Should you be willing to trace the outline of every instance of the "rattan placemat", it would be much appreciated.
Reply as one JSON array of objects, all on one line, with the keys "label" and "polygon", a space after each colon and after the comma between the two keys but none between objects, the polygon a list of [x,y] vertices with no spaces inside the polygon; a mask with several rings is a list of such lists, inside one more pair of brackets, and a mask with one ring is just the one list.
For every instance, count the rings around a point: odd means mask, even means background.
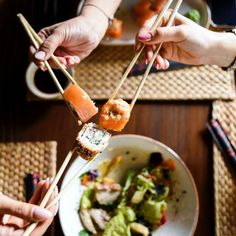
[{"label": "rattan placemat", "polygon": [[[150,74],[143,88],[139,97],[140,100],[203,100],[226,99],[233,99],[235,96],[235,86],[233,73],[224,71],[220,68],[215,66],[194,66],[168,71]],[[109,98],[117,85],[126,67],[127,67],[134,55],[133,47],[127,46],[115,47],[100,46],[90,55],[75,68],[73,73],[76,80],[81,87],[86,90],[91,97],[96,100]],[[143,76],[134,76],[128,78],[121,90],[119,96],[124,99],[132,99],[140,81]],[[28,100],[39,100],[30,93],[28,96]]]},{"label": "rattan placemat", "polygon": [[[215,200],[215,227],[216,236],[236,236],[236,181],[235,174],[233,177],[232,171],[227,166],[218,148],[214,145],[213,149],[214,171],[214,178]],[[214,102],[213,107],[213,117],[218,119],[227,133],[234,146],[236,146],[236,100],[231,102],[219,101]]]},{"label": "rattan placemat", "polygon": [[[235,89],[233,73],[225,72],[221,68],[214,66],[195,66],[169,71],[150,74],[138,99],[147,100],[183,100],[190,99],[195,100],[202,99],[200,100],[227,99],[231,99],[235,97]],[[134,54],[133,47],[104,47],[99,47],[75,68],[75,78],[80,85],[86,90],[93,99],[105,99],[109,98],[117,85],[125,69],[131,60]],[[123,99],[132,99],[140,81],[143,76],[138,76],[134,77],[130,77],[125,83],[119,94]]]},{"label": "rattan placemat", "polygon": [[43,180],[44,178],[55,176],[56,170],[56,153],[57,143],[54,141],[48,141],[46,142],[29,142],[7,143],[0,143],[0,191],[9,196],[19,200],[25,201],[25,190],[24,179],[28,173],[38,172]]}]

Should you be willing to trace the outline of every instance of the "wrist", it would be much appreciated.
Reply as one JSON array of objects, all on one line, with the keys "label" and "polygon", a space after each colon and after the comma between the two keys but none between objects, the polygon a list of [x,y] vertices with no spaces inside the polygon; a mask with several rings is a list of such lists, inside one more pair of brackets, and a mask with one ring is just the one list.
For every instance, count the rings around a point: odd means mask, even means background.
[{"label": "wrist", "polygon": [[236,55],[236,36],[232,33],[218,33],[214,32],[214,36],[213,45],[212,49],[209,55],[213,55],[210,58],[209,64],[214,64],[222,67],[226,67],[230,66],[235,59]]},{"label": "wrist", "polygon": [[81,12],[80,16],[81,16],[87,19],[86,20],[91,26],[91,30],[93,30],[98,36],[99,40],[101,40],[105,34],[106,30],[107,30],[109,21],[105,14],[103,14],[103,12],[96,8],[88,5],[89,6],[84,6]]}]

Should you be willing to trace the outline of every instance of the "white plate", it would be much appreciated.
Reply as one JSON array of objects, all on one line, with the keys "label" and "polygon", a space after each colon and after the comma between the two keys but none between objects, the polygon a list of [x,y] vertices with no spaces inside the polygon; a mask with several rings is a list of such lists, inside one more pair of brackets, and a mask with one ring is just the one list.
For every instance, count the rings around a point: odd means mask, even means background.
[{"label": "white plate", "polygon": [[[120,38],[118,39],[112,39],[105,37],[101,42],[102,45],[118,46],[127,45],[133,45],[135,42],[135,36],[138,31],[138,27],[135,21],[135,17],[132,12],[133,6],[139,2],[139,0],[123,0],[120,7],[118,11],[118,18],[120,18],[123,22],[124,29],[122,34]],[[181,6],[179,11],[181,14],[185,14],[188,11],[193,8],[198,10],[199,11],[201,15],[201,19],[200,24],[204,27],[208,28],[210,24],[210,19],[211,19],[209,7],[207,5],[204,0],[184,0]],[[174,2],[171,6],[171,8],[173,8],[176,2],[175,0]]]},{"label": "white plate", "polygon": [[[111,138],[109,145],[99,157],[91,163],[91,165],[83,171],[85,172],[91,169],[96,169],[96,166],[102,161],[113,157],[121,153],[124,157],[124,161],[123,165],[119,167],[119,172],[116,172],[116,177],[119,178],[124,175],[128,169],[144,167],[147,163],[150,152],[158,152],[162,153],[163,157],[172,159],[176,164],[176,170],[174,171],[173,178],[176,183],[174,186],[174,192],[173,199],[168,202],[167,222],[151,235],[156,236],[189,236],[193,235],[197,225],[199,210],[199,202],[196,187],[193,179],[189,171],[184,163],[176,153],[168,147],[161,143],[152,139],[143,136],[133,135],[119,135]],[[59,217],[63,231],[66,236],[78,236],[83,227],[81,224],[78,213],[80,199],[84,189],[78,180],[77,184],[74,184],[66,194],[61,199],[59,207]],[[65,176],[62,185],[62,189],[70,179],[74,176],[80,167],[85,161],[78,158],[73,162]],[[136,157],[136,161],[132,161],[132,157]],[[130,150],[130,155],[125,153]],[[182,192],[186,190],[186,194]],[[177,203],[176,199],[180,199]]]}]

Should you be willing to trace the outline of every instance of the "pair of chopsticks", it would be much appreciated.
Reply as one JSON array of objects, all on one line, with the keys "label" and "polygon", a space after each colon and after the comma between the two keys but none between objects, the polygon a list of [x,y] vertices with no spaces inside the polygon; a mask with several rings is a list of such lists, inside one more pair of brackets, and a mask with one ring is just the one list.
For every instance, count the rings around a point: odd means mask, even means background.
[{"label": "pair of chopsticks", "polygon": [[[39,49],[39,47],[43,42],[42,40],[34,30],[28,22],[21,13],[17,14],[17,15],[24,28],[30,39],[36,49]],[[72,84],[75,84],[76,82],[70,74],[60,62],[53,54],[51,58],[54,62],[69,80]],[[50,65],[46,60],[45,62],[44,62],[47,69],[59,91],[62,95],[64,92],[64,91],[54,73]]]},{"label": "pair of chopsticks", "polygon": [[[17,16],[22,24],[33,45],[36,49],[39,49],[40,45],[44,42],[42,40],[34,30],[28,22],[20,12]],[[59,91],[64,99],[64,100],[75,119],[78,120],[78,118],[75,114],[75,113],[64,97],[64,95],[63,97],[64,91],[59,82],[48,61],[44,61],[44,63],[50,75]],[[60,62],[57,58],[56,56],[52,55],[51,58],[58,67],[72,84],[76,84],[76,82],[70,74]]]},{"label": "pair of chopsticks", "polygon": [[[162,46],[162,42],[155,51],[149,63],[140,83],[132,100],[130,106],[130,112],[131,112],[136,101],[141,91],[149,73],[156,58]],[[109,101],[113,100],[116,96],[119,90],[127,78],[134,65],[138,59],[142,52],[145,47],[145,45],[144,44],[136,54],[125,71],[122,77],[121,78],[120,82],[113,93],[109,99]],[[174,0],[168,0],[168,1],[156,19],[152,26],[150,30],[152,31],[156,29],[159,25],[160,24],[163,17],[167,11],[173,1]],[[166,26],[166,27],[170,27],[172,24],[176,14],[183,0],[178,0]]]}]

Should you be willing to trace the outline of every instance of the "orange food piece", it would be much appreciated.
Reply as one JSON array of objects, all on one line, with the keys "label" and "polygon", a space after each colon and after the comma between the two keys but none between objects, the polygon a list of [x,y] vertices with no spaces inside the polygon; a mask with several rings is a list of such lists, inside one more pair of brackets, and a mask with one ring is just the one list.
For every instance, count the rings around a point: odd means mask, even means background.
[{"label": "orange food piece", "polygon": [[137,19],[137,24],[141,27],[143,26],[146,21],[150,19],[150,18],[156,14],[156,12],[150,9],[148,9],[144,11],[143,12],[141,15],[140,13]]},{"label": "orange food piece", "polygon": [[81,184],[83,185],[87,185],[88,181],[88,177],[89,176],[85,175],[82,177]]},{"label": "orange food piece", "polygon": [[176,167],[174,161],[170,159],[169,159],[165,161],[164,160],[164,164],[170,171],[174,171]]},{"label": "orange food piece", "polygon": [[72,84],[64,91],[63,95],[65,99],[66,99],[77,114],[79,118],[82,122],[86,122],[87,121],[96,114],[97,114],[98,110],[94,103],[85,91],[76,84]]},{"label": "orange food piece", "polygon": [[138,2],[134,7],[134,9],[133,7],[135,13],[138,14],[142,14],[144,11],[149,10],[152,5],[151,1],[149,0],[142,0]]},{"label": "orange food piece", "polygon": [[110,130],[117,131],[121,131],[125,126],[129,120],[130,116],[130,107],[128,103],[121,99],[113,99],[115,100],[108,101],[102,108],[99,120],[99,125],[105,129]]},{"label": "orange food piece", "polygon": [[109,26],[107,30],[106,35],[113,38],[119,38],[121,35],[123,31],[123,22],[120,20],[116,18],[113,19],[115,20],[113,20],[111,25]]},{"label": "orange food piece", "polygon": [[157,13],[160,13],[167,1],[168,0],[155,0],[157,1],[153,1],[151,5],[152,5],[151,8],[153,10]]}]

